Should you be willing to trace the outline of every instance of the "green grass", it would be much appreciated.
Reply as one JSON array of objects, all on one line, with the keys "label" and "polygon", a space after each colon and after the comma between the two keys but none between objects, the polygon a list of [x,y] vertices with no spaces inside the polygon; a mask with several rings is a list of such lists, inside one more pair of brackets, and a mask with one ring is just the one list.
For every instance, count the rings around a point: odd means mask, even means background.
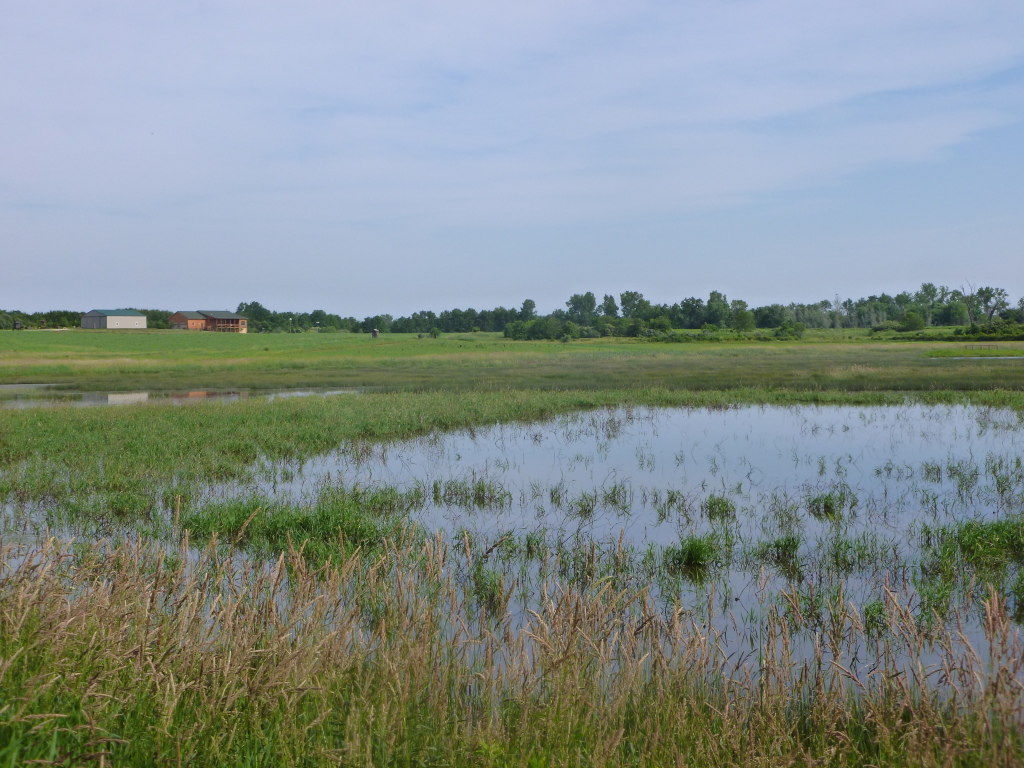
[{"label": "green grass", "polygon": [[242,547],[254,554],[275,558],[281,553],[291,550],[301,551],[309,562],[319,565],[331,558],[343,557],[358,549],[375,553],[389,537],[394,540],[402,537],[408,525],[407,512],[422,505],[422,493],[412,492],[403,493],[391,488],[371,488],[331,486],[321,490],[311,505],[286,504],[261,496],[205,504],[200,508],[186,512],[179,520],[180,526],[202,542],[215,537],[223,544]]},{"label": "green grass", "polygon": [[[507,342],[488,333],[420,340],[408,337],[73,332],[0,334],[0,382],[52,381],[83,389],[364,386],[403,391],[317,398],[82,409],[0,410],[0,500],[6,503],[0,586],[0,766],[28,763],[147,765],[387,765],[552,766],[575,765],[1009,765],[1024,762],[1024,695],[1013,685],[1024,653],[1012,619],[1024,617],[1024,528],[1016,514],[924,529],[920,569],[882,537],[849,535],[844,526],[862,511],[851,489],[833,482],[759,511],[737,491],[704,492],[691,498],[671,489],[643,489],[623,479],[582,493],[562,483],[536,491],[584,531],[593,519],[628,514],[636,495],[651,492],[660,517],[679,521],[678,541],[638,552],[625,543],[533,527],[435,537],[415,530],[413,513],[425,502],[501,517],[513,504],[509,491],[491,477],[441,479],[409,491],[332,482],[299,499],[248,490],[256,481],[288,481],[306,460],[338,449],[371,456],[380,442],[498,423],[528,423],[579,410],[642,406],[731,407],[735,405],[965,403],[1024,411],[1024,381],[1012,363],[928,359],[951,345],[878,343],[857,332],[815,332],[802,342],[719,341],[677,345],[602,339],[568,344]],[[739,553],[750,572],[776,571],[788,582],[781,594],[764,587],[757,612],[728,630],[751,635],[722,640],[714,613],[736,599],[706,574]],[[1017,509],[1021,464],[990,456],[984,462],[923,467],[922,483],[948,479],[967,504],[991,477],[1003,509]],[[975,621],[991,657],[975,656],[942,628]],[[879,645],[877,674],[854,684],[841,665]],[[844,578],[852,574],[871,578],[871,595],[844,598]],[[956,694],[922,670],[936,659],[956,676]],[[826,522],[826,539],[805,538],[803,517]],[[237,480],[239,490],[208,501],[210,484]],[[696,536],[687,526],[699,510],[715,533]],[[765,527],[745,539],[740,522],[762,514]],[[81,539],[71,546],[43,538],[55,530]],[[652,584],[675,589],[656,597]],[[792,653],[802,643],[818,654]]]},{"label": "green grass", "polygon": [[[802,341],[760,342],[742,340],[673,344],[618,338],[578,340],[571,343],[506,341],[500,334],[446,335],[436,339],[408,334],[385,335],[376,340],[364,334],[211,334],[168,331],[119,332],[71,331],[61,333],[0,331],[0,384],[51,383],[82,390],[191,390],[224,388],[363,387],[406,390],[577,389],[649,387],[698,390],[760,387],[811,390],[875,391],[1021,389],[1024,385],[1019,366],[1012,361],[953,360],[940,357],[963,346],[953,342],[903,343],[873,340],[860,331],[819,331]],[[1005,354],[1024,353],[1024,343],[1007,342]]]}]

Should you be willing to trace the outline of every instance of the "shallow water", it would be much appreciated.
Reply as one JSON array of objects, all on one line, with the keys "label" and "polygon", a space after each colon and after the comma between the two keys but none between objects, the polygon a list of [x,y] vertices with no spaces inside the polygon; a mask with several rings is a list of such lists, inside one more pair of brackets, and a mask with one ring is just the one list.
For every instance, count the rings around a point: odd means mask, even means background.
[{"label": "shallow water", "polygon": [[[636,541],[670,543],[682,532],[699,532],[712,524],[699,508],[711,497],[724,497],[736,506],[736,521],[752,531],[763,528],[772,511],[786,504],[802,507],[803,524],[816,531],[834,529],[837,521],[816,519],[807,508],[812,499],[831,493],[844,496],[843,525],[903,533],[915,522],[991,515],[1019,509],[1021,486],[996,486],[999,473],[1014,475],[1012,463],[1024,455],[1024,428],[1016,413],[975,407],[914,405],[901,407],[755,406],[721,409],[610,410],[563,417],[544,424],[496,426],[378,446],[351,446],[282,472],[278,466],[260,488],[299,500],[325,481],[431,489],[449,482],[500,486],[508,494],[504,504],[466,509],[464,505],[429,499],[419,519],[430,528],[470,527],[497,530],[512,527],[584,527],[597,536],[625,533]],[[595,501],[588,510],[586,493]]]},{"label": "shallow water", "polygon": [[[1024,424],[1015,412],[976,407],[907,405],[901,407],[753,406],[718,409],[618,409],[571,415],[540,424],[496,426],[384,445],[353,445],[301,465],[264,467],[257,484],[219,489],[228,496],[249,492],[311,504],[324,484],[388,485],[422,491],[424,504],[413,516],[427,531],[443,530],[454,541],[471,540],[480,552],[518,540],[508,568],[524,556],[523,541],[544,539],[544,549],[568,560],[588,551],[596,559],[627,550],[635,563],[661,564],[665,551],[693,537],[708,536],[717,540],[722,554],[709,568],[675,581],[660,581],[638,566],[636,586],[646,577],[663,599],[698,606],[714,583],[721,609],[748,614],[759,610],[759,595],[795,586],[812,596],[849,601],[858,606],[883,599],[888,588],[920,602],[919,563],[924,532],[970,519],[989,520],[1024,513]],[[774,556],[772,547],[787,539],[798,542],[789,558]]]},{"label": "shallow water", "polygon": [[[902,406],[747,406],[720,408],[608,409],[567,415],[540,423],[501,425],[390,443],[347,443],[332,453],[298,463],[267,463],[255,469],[253,480],[212,486],[195,504],[257,495],[264,500],[313,505],[326,486],[390,486],[418,492],[421,502],[410,515],[426,533],[440,532],[453,546],[452,565],[471,592],[478,565],[516,584],[517,616],[534,607],[544,584],[590,585],[611,578],[618,589],[645,589],[668,610],[681,610],[712,623],[729,653],[755,647],[766,610],[796,599],[808,617],[849,606],[863,612],[893,596],[925,620],[943,604],[930,594],[929,574],[922,566],[928,532],[969,520],[1002,520],[1024,515],[1024,418],[1016,412],[983,407],[906,405]],[[963,634],[976,648],[983,646],[978,599],[986,594],[983,584],[972,595],[961,589],[949,601],[964,619]],[[713,540],[718,553],[700,569],[666,568],[671,552],[698,536]],[[1017,564],[1003,574],[1003,594],[1019,575]]]},{"label": "shallow water", "polygon": [[130,405],[144,403],[166,403],[181,404],[204,401],[234,401],[253,398],[270,400],[289,397],[322,396],[358,393],[359,389],[324,388],[267,390],[233,389],[181,390],[168,391],[154,390],[131,392],[79,392],[54,389],[49,385],[8,385],[0,388],[0,408],[19,409],[54,406],[58,405],[97,406]]}]

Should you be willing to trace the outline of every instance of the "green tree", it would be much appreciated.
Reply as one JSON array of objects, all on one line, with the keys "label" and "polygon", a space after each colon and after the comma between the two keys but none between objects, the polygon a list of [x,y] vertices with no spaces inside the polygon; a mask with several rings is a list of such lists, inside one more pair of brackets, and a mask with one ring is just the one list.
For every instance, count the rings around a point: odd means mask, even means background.
[{"label": "green tree", "polygon": [[748,331],[753,330],[756,326],[756,322],[754,314],[749,310],[746,302],[741,300],[735,300],[730,303],[731,324],[734,329],[738,331]]},{"label": "green tree", "polygon": [[921,288],[914,294],[914,301],[921,310],[924,316],[926,324],[930,326],[936,308],[939,302],[939,290],[933,283],[922,283]]},{"label": "green tree", "polygon": [[641,293],[633,291],[626,291],[620,294],[620,303],[622,317],[629,318],[646,319],[649,313],[651,307],[650,302],[645,299]]},{"label": "green tree", "polygon": [[575,294],[565,303],[568,309],[567,316],[569,320],[579,325],[590,325],[595,317],[597,306],[596,297],[591,291],[584,294]]},{"label": "green tree", "polygon": [[605,294],[599,309],[601,315],[607,318],[617,318],[619,315],[619,308],[615,301],[614,296],[612,295]]},{"label": "green tree", "polygon": [[705,322],[720,327],[728,326],[730,322],[730,307],[725,295],[717,291],[711,291],[705,310]]},{"label": "green tree", "polygon": [[990,287],[982,287],[977,290],[976,294],[977,298],[981,305],[981,310],[987,317],[989,322],[992,322],[993,318],[996,313],[1008,308],[1009,305],[1007,292],[1003,289]]}]

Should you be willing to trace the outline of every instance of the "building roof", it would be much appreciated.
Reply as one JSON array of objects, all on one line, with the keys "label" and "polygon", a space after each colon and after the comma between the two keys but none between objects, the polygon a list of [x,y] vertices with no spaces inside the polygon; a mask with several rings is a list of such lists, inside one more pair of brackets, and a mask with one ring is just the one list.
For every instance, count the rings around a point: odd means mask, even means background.
[{"label": "building roof", "polygon": [[190,311],[180,311],[173,313],[176,315],[181,315],[187,319],[191,319],[195,320],[204,319],[204,314],[200,312]]},{"label": "building roof", "polygon": [[97,314],[107,316],[125,316],[144,317],[145,315],[141,312],[133,310],[124,310],[126,309],[113,310],[95,309],[85,314]]},{"label": "building roof", "polygon": [[209,311],[201,310],[199,313],[200,315],[214,319],[248,319],[241,315],[236,313],[224,311]]}]

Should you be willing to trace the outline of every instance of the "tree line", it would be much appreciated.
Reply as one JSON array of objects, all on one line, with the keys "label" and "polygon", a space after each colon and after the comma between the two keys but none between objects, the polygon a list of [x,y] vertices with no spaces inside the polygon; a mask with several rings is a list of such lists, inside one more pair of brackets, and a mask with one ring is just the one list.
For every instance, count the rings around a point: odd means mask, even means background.
[{"label": "tree line", "polygon": [[[776,329],[791,334],[803,328],[873,328],[877,330],[917,330],[930,326],[984,326],[998,322],[1024,324],[1024,297],[1012,306],[1006,289],[968,284],[955,289],[924,282],[917,291],[874,295],[858,299],[836,297],[812,303],[771,304],[751,308],[745,300],[729,300],[723,292],[711,291],[707,298],[689,297],[670,304],[654,304],[637,291],[624,291],[617,296],[605,293],[600,301],[594,292],[572,294],[563,307],[542,316],[533,300],[527,299],[518,308],[452,309],[437,313],[427,310],[396,318],[384,313],[363,318],[345,317],[319,309],[308,312],[276,312],[255,301],[239,303],[236,311],[249,319],[250,332],[304,332],[308,331],[366,333],[376,329],[384,333],[460,333],[477,331],[500,332],[513,339],[544,339],[589,336],[649,336],[677,329],[734,330]],[[26,328],[79,327],[81,312],[59,310],[35,313],[0,310],[0,329],[10,329],[17,320]],[[167,328],[171,311],[143,309],[149,328]]]}]

